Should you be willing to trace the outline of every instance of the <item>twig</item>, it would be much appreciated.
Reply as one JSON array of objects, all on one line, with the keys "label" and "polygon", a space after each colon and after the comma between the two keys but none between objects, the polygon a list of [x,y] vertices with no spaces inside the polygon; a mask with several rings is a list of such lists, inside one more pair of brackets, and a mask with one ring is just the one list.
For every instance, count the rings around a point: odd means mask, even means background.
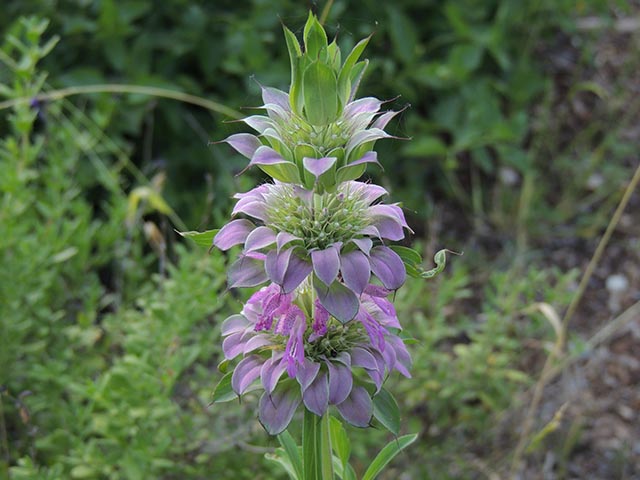
[{"label": "twig", "polygon": [[155,87],[123,84],[97,84],[99,85],[75,86],[51,91],[37,95],[35,98],[29,97],[23,97],[0,102],[0,110],[10,108],[20,104],[28,103],[34,100],[56,100],[75,95],[97,93],[124,93],[139,94],[171,99],[199,106],[235,119],[242,119],[244,115],[233,109],[217,102],[193,95],[169,89]]}]

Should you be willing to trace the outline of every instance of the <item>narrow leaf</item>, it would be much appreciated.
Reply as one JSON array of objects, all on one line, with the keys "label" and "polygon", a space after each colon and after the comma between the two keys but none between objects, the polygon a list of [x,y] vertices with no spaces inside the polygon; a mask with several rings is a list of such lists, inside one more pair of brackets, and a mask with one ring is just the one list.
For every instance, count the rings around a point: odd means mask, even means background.
[{"label": "narrow leaf", "polygon": [[238,398],[237,394],[233,390],[231,384],[231,380],[233,372],[228,372],[230,373],[225,374],[216,386],[212,394],[211,403],[222,403],[230,401]]},{"label": "narrow leaf", "polygon": [[341,463],[343,471],[348,463],[351,451],[351,445],[341,421],[331,415],[330,420],[330,426],[331,444],[333,449]]},{"label": "narrow leaf", "polygon": [[458,253],[447,249],[443,249],[435,253],[434,260],[436,267],[430,270],[426,271],[422,271],[420,274],[421,277],[426,279],[433,278],[444,270],[446,263],[446,254],[448,253],[456,255],[462,255],[462,253]]},{"label": "narrow leaf", "polygon": [[290,462],[298,480],[303,480],[303,470],[302,461],[299,449],[289,432],[285,430],[285,431],[278,435],[278,439]]},{"label": "narrow leaf", "polygon": [[194,231],[180,232],[176,230],[178,234],[185,238],[188,238],[194,241],[197,245],[207,247],[211,247],[213,243],[214,236],[218,233],[219,229],[214,229],[202,232]]},{"label": "narrow leaf", "polygon": [[373,480],[395,456],[417,439],[417,434],[411,434],[400,437],[388,443],[379,453],[372,462],[362,478],[362,480]]},{"label": "narrow leaf", "polygon": [[378,394],[373,397],[373,413],[375,418],[392,433],[396,436],[399,434],[400,426],[400,414],[398,405],[392,394],[386,389],[382,388]]},{"label": "narrow leaf", "polygon": [[305,52],[312,60],[316,60],[323,49],[326,52],[328,41],[326,34],[324,30],[313,13],[309,11],[309,15],[305,25],[303,37],[305,46]]}]

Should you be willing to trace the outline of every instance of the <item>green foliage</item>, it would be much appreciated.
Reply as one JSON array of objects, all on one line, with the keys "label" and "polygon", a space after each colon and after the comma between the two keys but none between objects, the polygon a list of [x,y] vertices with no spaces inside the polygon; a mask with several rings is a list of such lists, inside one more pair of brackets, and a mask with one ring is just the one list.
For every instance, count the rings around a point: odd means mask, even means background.
[{"label": "green foliage", "polygon": [[[239,408],[233,412],[208,407],[220,351],[219,320],[238,307],[230,295],[224,295],[225,258],[177,245],[171,251],[181,261],[166,266],[166,276],[152,273],[162,265],[162,252],[144,245],[142,214],[147,211],[143,229],[171,211],[149,184],[132,189],[130,196],[123,191],[115,157],[103,153],[104,141],[83,128],[94,111],[79,116],[72,105],[60,102],[43,109],[36,104],[18,104],[8,118],[10,131],[0,142],[1,195],[0,248],[0,342],[1,428],[9,443],[1,444],[3,460],[9,457],[10,465],[0,464],[0,476],[19,479],[98,478],[193,478],[233,469],[241,476],[248,474],[248,466],[234,465],[234,457],[217,455],[233,447],[233,441],[250,438],[251,415]],[[10,97],[36,96],[44,82],[36,64],[49,48],[38,43],[47,23],[31,18],[17,23],[0,55],[14,77],[4,76],[2,91]],[[239,416],[245,426],[237,427]]]}]

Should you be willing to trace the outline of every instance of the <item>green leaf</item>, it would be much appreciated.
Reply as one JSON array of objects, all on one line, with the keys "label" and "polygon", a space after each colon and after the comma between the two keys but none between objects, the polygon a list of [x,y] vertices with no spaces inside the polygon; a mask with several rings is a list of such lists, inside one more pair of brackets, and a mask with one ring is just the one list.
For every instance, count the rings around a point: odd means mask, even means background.
[{"label": "green leaf", "polygon": [[426,279],[434,277],[443,271],[446,265],[446,254],[448,253],[456,255],[462,255],[462,254],[447,249],[443,249],[435,253],[434,260],[436,267],[430,270],[426,271],[422,271],[420,274],[421,277]]},{"label": "green leaf", "polygon": [[396,436],[399,434],[400,428],[400,413],[398,405],[394,397],[388,390],[382,388],[379,393],[373,397],[373,416],[392,433]]},{"label": "green leaf", "polygon": [[334,451],[342,464],[343,470],[348,463],[351,451],[351,445],[341,421],[331,415],[330,420],[330,428],[331,444]]},{"label": "green leaf", "polygon": [[420,278],[422,270],[421,263],[422,263],[422,259],[419,253],[411,248],[400,246],[395,245],[390,247],[393,250],[399,255],[405,265],[406,270],[408,275],[414,278]]},{"label": "green leaf", "polygon": [[317,60],[323,48],[326,51],[328,44],[327,36],[322,26],[312,12],[309,12],[309,16],[305,25],[303,37],[305,46],[305,54],[309,56],[313,60]]},{"label": "green leaf", "polygon": [[379,453],[374,459],[362,478],[362,480],[373,480],[396,455],[405,448],[414,442],[417,438],[417,434],[411,434],[400,437],[388,443]]},{"label": "green leaf", "polygon": [[328,57],[327,59],[329,64],[336,72],[339,71],[341,62],[341,52],[339,48],[335,39],[327,48],[327,53]]},{"label": "green leaf", "polygon": [[290,97],[290,104],[293,111],[300,115],[302,106],[300,102],[302,98],[302,92],[301,79],[302,73],[300,70],[300,58],[302,55],[300,45],[294,33],[285,26],[283,26],[287,47],[290,59],[291,77],[291,84],[289,93]]},{"label": "green leaf", "polygon": [[230,373],[225,374],[216,386],[212,394],[212,403],[222,403],[227,402],[233,400],[237,398],[237,394],[233,390],[231,384],[231,379],[233,372],[228,372]]},{"label": "green leaf", "polygon": [[366,47],[371,37],[371,35],[356,44],[355,46],[346,58],[338,77],[338,90],[341,103],[344,106],[348,102],[352,92],[351,75],[351,71]]},{"label": "green leaf", "polygon": [[267,453],[265,455],[265,459],[272,462],[279,464],[288,474],[292,480],[302,480],[302,477],[297,477],[294,469],[288,458],[284,455],[285,453],[282,448],[277,448],[273,454]]},{"label": "green leaf", "polygon": [[337,116],[338,107],[337,88],[337,83],[336,76],[332,69],[319,61],[315,61],[308,66],[303,75],[303,90],[305,114],[307,120],[313,125],[325,125],[335,120]]},{"label": "green leaf", "polygon": [[300,450],[293,439],[289,432],[285,430],[284,432],[278,435],[278,440],[285,452],[294,471],[297,479],[302,480],[303,478],[303,468]]},{"label": "green leaf", "polygon": [[352,165],[354,166],[347,165],[338,169],[336,176],[336,183],[339,184],[343,182],[351,180],[355,180],[360,177],[365,173],[366,169],[366,164],[360,164],[358,165]]},{"label": "green leaf", "polygon": [[197,245],[207,247],[211,247],[213,243],[213,239],[218,232],[219,228],[202,232],[194,231],[180,232],[176,230],[178,234],[185,238],[188,238],[194,241]]},{"label": "green leaf", "polygon": [[355,64],[350,74],[350,78],[351,90],[347,101],[351,101],[355,96],[357,90],[363,77],[367,67],[368,67],[369,61],[368,59],[362,61]]}]

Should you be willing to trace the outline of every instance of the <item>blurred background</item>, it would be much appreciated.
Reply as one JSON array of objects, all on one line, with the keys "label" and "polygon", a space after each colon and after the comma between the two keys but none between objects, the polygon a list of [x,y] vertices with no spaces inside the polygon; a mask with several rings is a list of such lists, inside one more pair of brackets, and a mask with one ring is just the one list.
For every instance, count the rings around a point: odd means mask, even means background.
[{"label": "blurred background", "polygon": [[[398,457],[382,478],[417,479],[640,479],[640,218],[637,185],[640,107],[640,4],[636,1],[498,0],[294,1],[4,0],[0,24],[0,479],[259,479],[286,478],[264,455],[278,446],[256,421],[256,398],[210,406],[211,393],[220,376],[220,321],[240,309],[244,294],[225,291],[227,257],[179,237],[174,230],[212,230],[228,221],[233,193],[247,190],[262,179],[255,169],[237,177],[247,162],[225,144],[211,144],[248,127],[234,121],[261,104],[259,84],[288,89],[289,65],[281,24],[300,34],[309,9],[325,16],[329,36],[337,35],[343,51],[373,32],[366,54],[371,63],[358,95],[390,99],[389,108],[404,110],[387,130],[408,140],[383,140],[377,146],[384,170],[366,174],[391,192],[391,201],[402,201],[415,235],[411,240],[428,260],[442,247],[461,252],[435,281],[410,280],[395,296],[399,319],[413,339],[413,379],[389,378],[387,385],[400,401],[404,432],[420,432],[419,441]],[[389,437],[382,429],[349,430],[359,473]]]}]

